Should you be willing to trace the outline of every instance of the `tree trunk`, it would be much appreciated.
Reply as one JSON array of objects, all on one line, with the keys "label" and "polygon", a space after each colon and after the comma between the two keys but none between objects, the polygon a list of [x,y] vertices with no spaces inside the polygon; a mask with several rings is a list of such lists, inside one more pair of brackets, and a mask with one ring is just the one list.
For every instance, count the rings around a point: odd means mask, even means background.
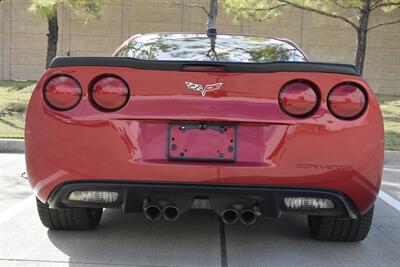
[{"label": "tree trunk", "polygon": [[357,40],[356,49],[355,64],[358,69],[359,69],[361,74],[363,73],[365,57],[366,56],[367,44],[367,36],[368,30],[369,16],[371,11],[370,8],[370,1],[366,0],[363,9],[361,13],[359,22],[359,26],[357,30]]},{"label": "tree trunk", "polygon": [[48,40],[47,51],[46,68],[48,68],[52,60],[56,55],[57,51],[58,35],[58,29],[57,11],[56,9],[54,14],[48,17],[48,35],[47,33]]},{"label": "tree trunk", "polygon": [[210,6],[208,18],[208,22],[207,26],[208,30],[211,29],[216,29],[216,20],[218,12],[218,0],[210,0]]},{"label": "tree trunk", "polygon": [[366,55],[367,33],[367,32],[362,30],[358,30],[357,33],[357,43],[356,52],[355,63],[354,63],[358,69],[359,69],[361,74],[363,73],[365,57]]}]

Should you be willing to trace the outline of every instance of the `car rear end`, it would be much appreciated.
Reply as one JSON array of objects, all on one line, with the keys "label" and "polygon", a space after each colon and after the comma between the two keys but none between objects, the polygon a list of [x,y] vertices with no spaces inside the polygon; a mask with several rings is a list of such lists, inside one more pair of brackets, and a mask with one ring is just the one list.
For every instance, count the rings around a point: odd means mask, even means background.
[{"label": "car rear end", "polygon": [[[349,65],[314,63],[304,61],[252,62],[161,60],[152,60],[148,49],[141,43],[135,43],[150,59],[133,58],[120,52],[129,46],[130,39],[112,58],[57,58],[37,84],[28,107],[26,129],[26,155],[29,180],[40,202],[52,209],[121,207],[126,212],[144,212],[151,219],[163,218],[173,221],[195,203],[208,203],[228,224],[240,220],[247,225],[253,223],[258,216],[277,217],[285,213],[305,214],[315,216],[358,219],[370,210],[379,191],[383,162],[383,126],[378,104],[370,87],[358,74],[357,70]],[[265,56],[265,50],[249,54]],[[214,50],[215,55],[222,57],[224,53]],[[177,48],[169,46],[162,51]],[[298,61],[301,52],[296,49]]]}]

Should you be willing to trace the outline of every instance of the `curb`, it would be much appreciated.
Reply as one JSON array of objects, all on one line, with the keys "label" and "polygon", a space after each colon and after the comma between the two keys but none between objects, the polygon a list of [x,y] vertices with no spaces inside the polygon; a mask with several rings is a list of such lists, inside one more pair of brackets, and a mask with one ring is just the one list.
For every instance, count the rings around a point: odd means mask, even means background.
[{"label": "curb", "polygon": [[0,139],[0,153],[24,153],[25,147],[24,143],[24,139]]},{"label": "curb", "polygon": [[[0,153],[24,153],[24,139],[0,139]],[[385,151],[385,158],[384,163],[387,165],[400,165],[400,151]]]},{"label": "curb", "polygon": [[400,151],[385,151],[385,157],[384,164],[387,165],[391,165],[400,166]]}]

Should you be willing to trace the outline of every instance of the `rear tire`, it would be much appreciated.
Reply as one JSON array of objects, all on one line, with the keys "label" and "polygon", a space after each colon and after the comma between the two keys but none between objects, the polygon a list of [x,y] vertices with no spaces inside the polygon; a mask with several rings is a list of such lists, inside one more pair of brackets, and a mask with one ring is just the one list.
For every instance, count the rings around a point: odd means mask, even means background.
[{"label": "rear tire", "polygon": [[95,228],[99,224],[102,214],[102,209],[96,208],[79,208],[57,209],[53,209],[49,208],[48,204],[44,203],[37,199],[37,207],[39,216],[41,221],[44,226],[52,230],[90,230]]},{"label": "rear tire", "polygon": [[363,240],[367,237],[372,222],[374,207],[373,205],[365,214],[361,215],[358,219],[354,219],[340,218],[328,216],[308,216],[308,221],[309,229],[311,236],[315,239],[325,241],[357,242]]}]

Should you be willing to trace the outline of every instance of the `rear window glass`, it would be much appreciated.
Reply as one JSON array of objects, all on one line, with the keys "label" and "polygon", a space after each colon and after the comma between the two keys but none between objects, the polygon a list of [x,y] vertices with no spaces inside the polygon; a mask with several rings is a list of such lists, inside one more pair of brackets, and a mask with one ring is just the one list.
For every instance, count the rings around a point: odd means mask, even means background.
[{"label": "rear window glass", "polygon": [[224,62],[263,63],[277,61],[306,61],[305,57],[297,48],[286,42],[271,38],[251,36],[229,35],[218,35],[215,37],[209,37],[205,34],[189,34],[167,33],[165,34],[150,34],[140,35],[127,42],[115,55],[119,57],[127,57],[145,60],[170,61],[201,61]]}]

